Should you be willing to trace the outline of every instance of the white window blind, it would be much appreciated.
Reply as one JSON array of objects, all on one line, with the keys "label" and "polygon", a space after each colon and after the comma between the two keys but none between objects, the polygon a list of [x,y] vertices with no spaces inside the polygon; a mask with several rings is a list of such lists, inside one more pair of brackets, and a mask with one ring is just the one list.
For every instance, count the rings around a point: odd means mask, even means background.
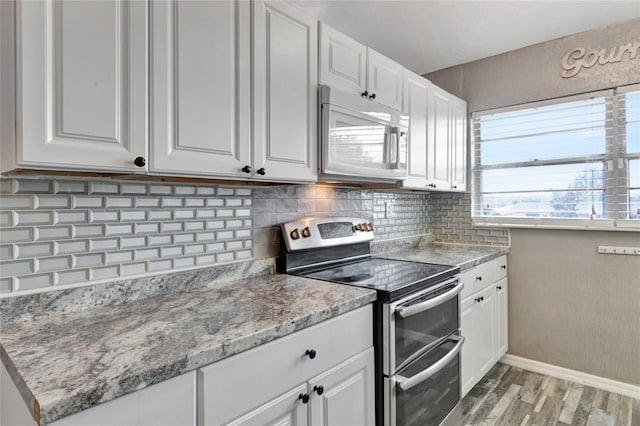
[{"label": "white window blind", "polygon": [[640,92],[637,86],[618,91],[612,90],[473,114],[473,217],[476,224],[516,226],[627,228],[640,227],[640,167]]}]

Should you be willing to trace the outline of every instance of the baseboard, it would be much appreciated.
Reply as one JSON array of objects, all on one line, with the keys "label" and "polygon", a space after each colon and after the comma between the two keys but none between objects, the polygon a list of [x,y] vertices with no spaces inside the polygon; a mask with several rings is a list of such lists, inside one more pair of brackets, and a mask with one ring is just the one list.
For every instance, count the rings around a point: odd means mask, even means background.
[{"label": "baseboard", "polygon": [[574,382],[638,399],[640,399],[640,386],[622,382],[598,376],[537,361],[513,355],[505,354],[500,361],[505,364],[537,373]]}]

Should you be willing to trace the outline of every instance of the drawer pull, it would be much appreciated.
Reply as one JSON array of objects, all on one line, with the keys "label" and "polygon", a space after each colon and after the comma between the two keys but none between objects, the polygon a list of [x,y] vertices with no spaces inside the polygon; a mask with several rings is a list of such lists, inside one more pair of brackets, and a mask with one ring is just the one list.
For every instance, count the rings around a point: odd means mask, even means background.
[{"label": "drawer pull", "polygon": [[317,385],[319,386],[314,386],[313,390],[319,395],[322,395],[324,391],[324,387],[321,385]]},{"label": "drawer pull", "polygon": [[475,301],[479,303],[480,302],[484,300],[484,299],[483,295],[482,297],[479,297],[475,298]]},{"label": "drawer pull", "polygon": [[506,265],[501,265],[501,269],[506,269]]},{"label": "drawer pull", "polygon": [[481,276],[477,276],[475,279],[478,281],[482,281],[482,277]]},{"label": "drawer pull", "polygon": [[303,403],[306,404],[309,402],[309,398],[310,398],[308,394],[304,394],[300,393],[298,398],[300,401],[301,399]]},{"label": "drawer pull", "polygon": [[310,350],[306,350],[305,355],[307,355],[310,359],[314,359],[316,356],[316,351],[312,349]]}]

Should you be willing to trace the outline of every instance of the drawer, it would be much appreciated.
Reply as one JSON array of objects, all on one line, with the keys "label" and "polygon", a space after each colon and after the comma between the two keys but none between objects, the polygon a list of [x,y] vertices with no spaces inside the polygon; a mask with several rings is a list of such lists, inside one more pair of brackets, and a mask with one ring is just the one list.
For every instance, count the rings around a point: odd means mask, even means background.
[{"label": "drawer", "polygon": [[[251,410],[372,346],[373,326],[372,309],[371,304],[361,308],[223,360],[201,369],[204,425],[217,425],[225,423]],[[312,359],[304,353],[308,350],[315,350],[316,356]]]},{"label": "drawer", "polygon": [[461,294],[461,298],[463,299],[472,294],[483,289],[495,281],[495,270],[498,268],[495,263],[495,259],[489,262],[483,263],[461,273],[461,277],[464,287]]},{"label": "drawer", "polygon": [[502,256],[491,262],[495,265],[494,271],[495,275],[495,281],[497,281],[507,276],[507,272],[508,268],[507,263],[507,256]]}]

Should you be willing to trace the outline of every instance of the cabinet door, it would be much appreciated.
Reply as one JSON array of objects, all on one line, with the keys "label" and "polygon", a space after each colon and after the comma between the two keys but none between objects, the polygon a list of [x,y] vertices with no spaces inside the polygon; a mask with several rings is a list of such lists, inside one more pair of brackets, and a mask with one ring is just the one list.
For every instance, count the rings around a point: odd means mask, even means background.
[{"label": "cabinet door", "polygon": [[[239,418],[225,424],[231,426],[252,426],[257,425],[272,426],[304,426],[308,424],[308,419],[307,415],[308,403],[303,403],[299,396],[307,392],[307,388],[306,383],[300,385],[278,397],[264,404]],[[250,393],[251,389],[249,385],[246,390]]]},{"label": "cabinet door", "polygon": [[51,423],[50,426],[89,426],[116,425],[139,426],[153,426],[196,425],[196,372],[190,372],[168,380],[93,407]]},{"label": "cabinet door", "polygon": [[466,191],[467,161],[467,107],[466,102],[457,98],[453,98],[451,103],[450,116],[450,147],[451,153],[450,182],[452,191],[462,192]]},{"label": "cabinet door", "polygon": [[366,89],[366,77],[367,47],[321,22],[319,29],[320,45],[319,66],[320,72],[319,83],[327,85],[360,96]]},{"label": "cabinet door", "polygon": [[146,170],[133,164],[137,156],[146,157],[147,136],[146,109],[147,89],[147,3],[138,1],[112,1],[88,2],[63,0],[59,1],[32,1],[16,2],[16,30],[19,47],[16,53],[17,141],[16,159],[18,166],[38,168],[136,172]]},{"label": "cabinet door", "polygon": [[315,426],[344,425],[373,425],[375,413],[374,384],[374,360],[373,347],[320,375],[309,382],[308,392],[311,396],[310,411],[311,424]]},{"label": "cabinet door", "polygon": [[496,360],[498,360],[508,351],[508,283],[506,277],[495,284],[496,300],[496,321],[495,325],[496,333]]},{"label": "cabinet door", "polygon": [[428,95],[430,82],[422,77],[412,72],[404,69],[403,96],[403,111],[409,113],[410,120],[409,125],[408,156],[408,176],[406,180],[402,181],[402,186],[406,188],[421,189],[426,189],[427,151],[427,135]]},{"label": "cabinet door", "polygon": [[253,108],[254,150],[253,163],[257,178],[272,181],[315,181],[317,177],[316,163],[317,151],[317,36],[317,21],[305,15],[295,8],[283,2],[254,1],[253,6],[253,55],[253,77],[254,89]]},{"label": "cabinet door", "polygon": [[402,109],[402,93],[403,67],[399,64],[368,47],[367,66],[367,89],[370,97],[373,96],[372,100],[398,110]]},{"label": "cabinet door", "polygon": [[478,312],[475,308],[477,303],[472,296],[462,301],[461,308],[461,334],[465,337],[465,341],[461,351],[461,376],[462,398],[466,395],[480,379],[479,375],[479,369],[476,361],[478,357],[480,334],[480,325],[476,319]]},{"label": "cabinet door", "polygon": [[464,300],[462,304],[461,325],[461,332],[466,340],[462,350],[462,378],[463,396],[488,372],[495,363],[495,328],[494,324],[495,304],[494,286],[490,286]]},{"label": "cabinet door", "polygon": [[450,146],[449,141],[450,134],[451,129],[449,120],[450,98],[448,93],[434,86],[430,89],[428,124],[427,167],[427,189],[448,191],[450,188],[449,180],[450,154],[449,150]]},{"label": "cabinet door", "polygon": [[151,17],[151,81],[151,171],[157,173],[229,177],[250,177],[241,170],[246,165],[250,165],[250,37],[250,8],[248,2],[228,0],[216,1],[171,1],[152,2]]}]

